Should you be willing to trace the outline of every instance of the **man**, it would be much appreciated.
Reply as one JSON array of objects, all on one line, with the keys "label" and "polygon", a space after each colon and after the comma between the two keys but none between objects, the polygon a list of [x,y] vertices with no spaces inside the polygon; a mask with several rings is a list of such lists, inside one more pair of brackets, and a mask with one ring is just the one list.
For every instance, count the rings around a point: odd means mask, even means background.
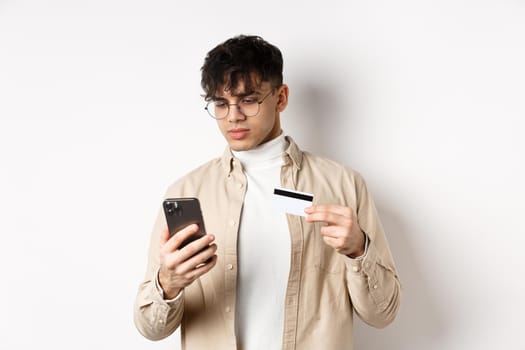
[{"label": "man", "polygon": [[[292,139],[282,133],[279,116],[287,107],[289,91],[282,78],[282,58],[280,50],[257,36],[238,36],[224,42],[208,53],[202,68],[202,84],[205,94],[207,112],[215,119],[228,145],[223,155],[199,167],[169,187],[165,197],[198,197],[201,203],[207,235],[180,249],[181,243],[197,231],[196,225],[187,226],[170,238],[162,211],[158,216],[152,235],[146,279],[139,288],[135,308],[135,324],[144,337],[154,340],[165,338],[181,325],[182,349],[352,349],[353,312],[370,325],[383,328],[394,319],[400,303],[400,287],[394,263],[371,197],[360,174],[331,161],[302,151]],[[314,194],[314,205],[305,208],[305,217],[283,213],[272,209],[272,196],[276,187]]]}]

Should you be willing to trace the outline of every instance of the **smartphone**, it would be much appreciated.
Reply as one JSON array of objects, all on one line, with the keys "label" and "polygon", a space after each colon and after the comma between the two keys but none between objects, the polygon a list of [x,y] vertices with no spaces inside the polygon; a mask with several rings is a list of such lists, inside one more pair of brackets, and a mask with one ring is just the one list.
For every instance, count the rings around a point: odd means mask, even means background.
[{"label": "smartphone", "polygon": [[192,224],[197,224],[199,228],[199,231],[184,241],[180,247],[181,248],[195,240],[205,235],[205,228],[199,201],[197,198],[169,198],[164,200],[163,205],[165,215],[170,236],[170,237],[182,229]]}]

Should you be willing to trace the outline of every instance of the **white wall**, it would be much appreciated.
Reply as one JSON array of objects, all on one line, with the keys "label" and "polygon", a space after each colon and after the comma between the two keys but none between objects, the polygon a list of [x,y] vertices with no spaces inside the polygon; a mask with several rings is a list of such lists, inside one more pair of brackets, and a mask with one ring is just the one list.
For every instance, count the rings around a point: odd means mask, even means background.
[{"label": "white wall", "polygon": [[206,52],[224,39],[239,33],[259,34],[283,49],[286,76],[291,91],[290,105],[284,116],[284,127],[303,147],[357,168],[368,181],[388,233],[403,285],[402,309],[395,323],[383,331],[356,325],[356,349],[525,349],[521,328],[525,321],[524,243],[525,177],[523,123],[525,116],[525,4],[519,0],[365,1],[286,2],[273,0],[255,3],[112,0],[73,1],[0,0],[0,251],[1,349],[179,349],[176,336],[156,344],[140,338],[132,323],[132,306],[136,288],[144,273],[150,229],[165,188],[174,178],[223,151],[224,143],[212,120],[205,115],[201,96],[199,70]]}]

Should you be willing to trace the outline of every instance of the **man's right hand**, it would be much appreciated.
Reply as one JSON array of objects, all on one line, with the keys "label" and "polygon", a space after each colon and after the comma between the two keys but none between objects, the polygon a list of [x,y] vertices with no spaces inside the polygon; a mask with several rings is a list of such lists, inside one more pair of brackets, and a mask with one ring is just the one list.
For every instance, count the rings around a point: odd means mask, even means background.
[{"label": "man's right hand", "polygon": [[212,269],[215,265],[217,260],[216,252],[217,248],[217,244],[211,244],[215,238],[213,235],[208,234],[194,241],[182,248],[179,246],[189,237],[198,232],[198,226],[193,223],[175,234],[170,239],[168,229],[166,226],[161,234],[160,263],[160,268],[158,278],[160,285],[164,292],[164,299],[171,299],[177,296],[182,289],[189,285],[195,280]]}]

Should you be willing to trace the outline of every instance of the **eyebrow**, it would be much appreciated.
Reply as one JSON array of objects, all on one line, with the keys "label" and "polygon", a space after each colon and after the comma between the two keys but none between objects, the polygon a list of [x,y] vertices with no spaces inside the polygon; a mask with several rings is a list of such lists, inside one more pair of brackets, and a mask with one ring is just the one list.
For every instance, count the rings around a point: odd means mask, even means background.
[{"label": "eyebrow", "polygon": [[[249,91],[241,93],[230,95],[233,97],[237,97],[241,98],[252,95],[261,95],[261,92],[260,92],[256,90],[251,90],[253,91]],[[221,100],[226,100],[226,98],[221,96],[214,96],[213,95],[212,100],[216,101]]]}]

